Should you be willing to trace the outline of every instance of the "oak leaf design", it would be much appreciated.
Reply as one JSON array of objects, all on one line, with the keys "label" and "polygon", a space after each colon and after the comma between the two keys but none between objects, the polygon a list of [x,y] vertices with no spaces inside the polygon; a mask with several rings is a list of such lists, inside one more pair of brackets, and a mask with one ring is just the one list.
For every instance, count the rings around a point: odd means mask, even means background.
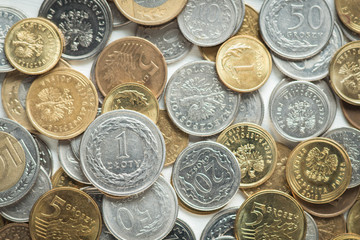
[{"label": "oak leaf design", "polygon": [[12,41],[12,45],[13,45],[15,49],[14,52],[17,57],[22,58],[29,58],[38,57],[42,54],[44,45],[44,42],[41,35],[36,35],[28,30],[20,30],[22,31],[18,31],[15,35],[15,40]]}]

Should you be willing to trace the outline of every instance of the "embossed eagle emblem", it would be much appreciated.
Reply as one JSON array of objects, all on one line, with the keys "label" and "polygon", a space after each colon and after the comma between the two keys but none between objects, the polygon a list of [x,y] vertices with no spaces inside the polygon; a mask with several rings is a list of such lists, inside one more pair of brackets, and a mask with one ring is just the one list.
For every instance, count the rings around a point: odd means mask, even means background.
[{"label": "embossed eagle emblem", "polygon": [[129,106],[136,107],[136,108],[140,107],[144,107],[148,105],[149,105],[148,100],[145,96],[145,95],[135,90],[125,90],[123,91],[122,91],[114,97],[114,101],[112,107],[112,109],[124,109],[124,107]]},{"label": "embossed eagle emblem", "polygon": [[237,151],[233,151],[234,154],[238,160],[240,165],[241,173],[241,178],[245,178],[247,175],[251,178],[256,178],[256,172],[260,173],[264,171],[265,166],[265,162],[262,155],[257,151],[255,149],[255,145],[253,144],[245,144],[247,145],[242,145],[235,150]]},{"label": "embossed eagle emblem", "polygon": [[338,166],[338,157],[334,154],[329,154],[329,148],[324,147],[322,151],[317,147],[313,147],[308,153],[306,159],[306,168],[305,175],[312,180],[316,182],[323,183],[324,183],[328,182],[331,176],[336,170]]},{"label": "embossed eagle emblem", "polygon": [[17,40],[12,40],[12,44],[15,48],[14,52],[17,57],[23,58],[27,58],[38,57],[42,54],[43,50],[44,42],[41,36],[42,35],[36,35],[28,30],[20,30],[22,31],[18,31],[15,35]]}]

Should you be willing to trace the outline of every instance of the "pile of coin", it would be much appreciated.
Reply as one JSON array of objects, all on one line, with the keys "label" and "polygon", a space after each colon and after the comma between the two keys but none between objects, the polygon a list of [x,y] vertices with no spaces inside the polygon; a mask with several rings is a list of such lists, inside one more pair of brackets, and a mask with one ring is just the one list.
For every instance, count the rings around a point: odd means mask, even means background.
[{"label": "pile of coin", "polygon": [[[0,6],[0,40],[1,72],[5,72],[1,92],[2,104],[8,118],[0,118],[0,215],[0,239],[196,239],[190,225],[177,217],[181,208],[198,215],[215,213],[203,230],[200,239],[360,239],[359,219],[360,213],[360,44],[360,31],[356,1],[335,0],[336,15],[327,1],[269,0],[263,2],[259,13],[241,0],[116,0],[112,1],[98,0],[44,0],[39,8],[38,17],[30,18],[16,9]],[[268,80],[273,69],[272,60],[285,77],[269,90],[269,114],[265,116],[265,107],[259,90]],[[205,59],[184,63],[168,78],[168,64],[182,60],[191,50],[196,44]],[[108,43],[112,30],[130,23],[137,23],[136,36],[127,36]],[[59,141],[57,157],[61,166],[53,175],[53,155],[39,134]],[[93,59],[93,66],[89,71],[90,79],[73,68],[66,60],[82,60]],[[334,128],[338,97],[345,117],[353,127]],[[247,199],[239,207],[225,208],[240,190]],[[163,168],[173,164],[170,181],[161,175]],[[271,120],[273,128],[269,131],[261,126],[264,118]],[[345,44],[343,33],[353,42]]]}]

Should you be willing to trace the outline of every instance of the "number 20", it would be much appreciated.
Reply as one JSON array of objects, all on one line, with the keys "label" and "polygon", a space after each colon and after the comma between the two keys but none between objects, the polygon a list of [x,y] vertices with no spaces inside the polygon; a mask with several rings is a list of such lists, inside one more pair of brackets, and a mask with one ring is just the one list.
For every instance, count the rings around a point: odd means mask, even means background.
[{"label": "number 20", "polygon": [[[308,16],[308,22],[311,28],[315,30],[319,29],[321,27],[324,20],[324,16],[320,6],[319,5],[315,5],[310,8]],[[292,4],[291,7],[291,14],[299,19],[299,22],[296,26],[288,28],[288,30],[294,30],[300,27],[304,23],[305,17],[303,14],[303,9],[304,5],[298,5]],[[316,9],[318,10],[319,14],[319,22],[318,24],[314,23],[313,14]]]}]

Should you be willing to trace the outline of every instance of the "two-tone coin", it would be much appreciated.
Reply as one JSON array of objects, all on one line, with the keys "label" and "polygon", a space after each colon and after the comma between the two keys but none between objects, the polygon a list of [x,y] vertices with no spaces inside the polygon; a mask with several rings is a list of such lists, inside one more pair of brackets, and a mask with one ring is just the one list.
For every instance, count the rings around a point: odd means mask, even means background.
[{"label": "two-tone coin", "polygon": [[307,227],[306,236],[305,240],[318,240],[319,238],[319,234],[317,226],[315,221],[309,213],[305,212],[304,211],[306,218],[306,225]]},{"label": "two-tone coin", "polygon": [[347,224],[346,222],[348,232],[353,233],[360,234],[359,222],[360,216],[360,201],[358,200],[351,208],[348,213],[347,220]]},{"label": "two-tone coin", "polygon": [[178,238],[179,239],[194,240],[196,239],[195,235],[189,225],[184,221],[178,218],[176,221],[174,226],[170,233],[164,238],[162,239],[166,240],[170,240]]}]

